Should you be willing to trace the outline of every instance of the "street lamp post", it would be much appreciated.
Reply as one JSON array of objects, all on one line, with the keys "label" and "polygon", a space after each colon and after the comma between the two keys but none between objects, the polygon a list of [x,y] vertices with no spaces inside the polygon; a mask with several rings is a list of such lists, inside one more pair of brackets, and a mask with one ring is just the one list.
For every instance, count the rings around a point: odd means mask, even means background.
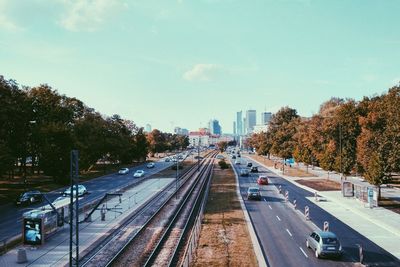
[{"label": "street lamp post", "polygon": [[177,158],[176,171],[176,199],[178,199],[178,191],[179,175],[179,157]]}]

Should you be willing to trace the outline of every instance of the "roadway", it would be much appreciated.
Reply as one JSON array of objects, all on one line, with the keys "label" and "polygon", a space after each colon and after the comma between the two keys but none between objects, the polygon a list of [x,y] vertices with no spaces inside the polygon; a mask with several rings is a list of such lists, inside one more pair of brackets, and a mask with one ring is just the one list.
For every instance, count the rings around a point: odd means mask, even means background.
[{"label": "roadway", "polygon": [[[240,169],[246,167],[243,163],[252,162],[254,166],[259,166],[260,173],[252,173],[247,177],[238,177],[239,181],[240,191],[254,227],[265,257],[269,266],[275,267],[306,266],[353,266],[354,262],[358,262],[359,258],[359,250],[357,244],[361,244],[364,250],[364,262],[371,266],[400,266],[400,261],[388,252],[384,250],[333,216],[314,204],[306,198],[313,196],[310,192],[298,187],[275,174],[264,168],[254,161],[247,158],[241,158],[242,165],[233,165],[239,175]],[[341,242],[344,252],[343,258],[337,260],[331,259],[317,259],[312,251],[306,247],[305,242],[306,237],[318,226],[322,227],[324,221],[328,221],[330,225],[330,230],[337,234]],[[257,185],[256,180],[260,174],[268,175],[270,184],[266,186],[261,186],[262,201],[248,201],[246,196],[248,187]],[[283,191],[289,190],[289,201],[291,202],[296,198],[298,210],[293,209],[293,205],[284,201],[283,196],[277,191],[280,185]],[[299,210],[304,211],[305,206],[309,207],[312,222],[306,221],[304,217]]]},{"label": "roadway", "polygon": [[[146,163],[129,169],[129,173],[125,175],[119,175],[116,173],[106,175],[81,183],[87,188],[88,193],[80,199],[80,206],[100,198],[107,193],[138,183],[144,179],[169,167],[176,163],[172,162],[166,162],[162,159],[155,163],[155,167],[147,170]],[[1,221],[0,224],[0,245],[2,245],[2,241],[5,241],[20,234],[22,230],[22,217],[23,213],[33,209],[35,209],[47,204],[44,202],[37,204],[31,205],[27,207],[17,207],[13,204],[9,204],[0,206]],[[45,193],[46,197],[51,201],[52,201],[61,196],[64,191],[67,187],[63,187],[55,191]],[[141,178],[133,178],[133,174],[135,171],[141,169],[145,171],[145,176]]]}]

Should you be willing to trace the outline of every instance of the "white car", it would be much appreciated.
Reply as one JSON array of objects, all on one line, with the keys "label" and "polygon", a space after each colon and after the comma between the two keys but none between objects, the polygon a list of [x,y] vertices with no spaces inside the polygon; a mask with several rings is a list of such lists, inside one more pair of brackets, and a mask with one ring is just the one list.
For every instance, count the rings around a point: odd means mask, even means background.
[{"label": "white car", "polygon": [[[81,185],[78,185],[78,196],[82,196],[87,193],[88,193],[88,192],[85,186]],[[63,193],[64,196],[70,195],[71,193],[71,187],[68,187]],[[73,193],[71,194],[75,195],[76,191],[76,185],[74,185],[73,188]]]},{"label": "white car", "polygon": [[133,177],[138,178],[144,176],[145,172],[142,170],[138,170],[134,173]]},{"label": "white car", "polygon": [[129,173],[129,169],[127,168],[121,168],[118,172],[119,175],[124,175]]},{"label": "white car", "polygon": [[156,165],[152,162],[151,162],[147,164],[147,168],[154,168],[155,166]]},{"label": "white car", "polygon": [[240,165],[241,163],[241,161],[239,160],[235,160],[235,165]]}]

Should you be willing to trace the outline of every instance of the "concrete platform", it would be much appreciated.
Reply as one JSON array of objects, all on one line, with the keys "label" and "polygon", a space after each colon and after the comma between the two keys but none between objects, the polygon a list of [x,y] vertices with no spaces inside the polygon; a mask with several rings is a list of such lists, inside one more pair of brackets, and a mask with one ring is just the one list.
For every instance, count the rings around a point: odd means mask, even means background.
[{"label": "concrete platform", "polygon": [[[159,178],[157,179],[149,179],[123,193],[120,204],[119,197],[109,199],[106,204],[108,209],[115,208],[115,211],[109,211],[107,212],[105,221],[101,221],[99,210],[94,212],[92,216],[92,222],[88,223],[82,223],[80,226],[80,252],[82,252],[114,227],[118,226],[127,216],[138,208],[142,204],[169,185],[176,179],[170,178]],[[59,229],[57,233],[47,239],[44,245],[36,247],[28,246],[19,246],[0,257],[0,266],[64,266],[68,264],[69,260],[69,225],[66,225]],[[17,253],[20,248],[26,248],[28,262],[21,264],[17,264]],[[80,214],[80,219],[84,219],[84,214]]]}]

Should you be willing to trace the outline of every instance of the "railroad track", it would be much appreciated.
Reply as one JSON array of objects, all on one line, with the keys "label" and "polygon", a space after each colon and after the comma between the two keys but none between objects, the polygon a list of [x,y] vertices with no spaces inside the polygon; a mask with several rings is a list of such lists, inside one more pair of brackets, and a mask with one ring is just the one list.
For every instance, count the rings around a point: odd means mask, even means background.
[{"label": "railroad track", "polygon": [[[192,177],[203,173],[206,163],[210,157],[214,157],[216,153],[214,152],[209,152],[201,162],[200,167],[201,172],[197,173],[198,165],[193,165],[181,178],[181,184],[178,191],[176,191],[175,182],[171,182],[167,188],[145,203],[134,213],[126,219],[124,221],[118,228],[112,230],[112,232],[104,239],[102,241],[95,244],[87,251],[82,252],[86,255],[80,260],[80,266],[107,266],[118,265],[122,255],[129,249],[130,244],[137,243],[140,236],[145,232],[149,225],[162,211],[164,209],[173,202],[174,196],[184,190],[191,183]],[[147,245],[142,242],[141,247]]]}]

